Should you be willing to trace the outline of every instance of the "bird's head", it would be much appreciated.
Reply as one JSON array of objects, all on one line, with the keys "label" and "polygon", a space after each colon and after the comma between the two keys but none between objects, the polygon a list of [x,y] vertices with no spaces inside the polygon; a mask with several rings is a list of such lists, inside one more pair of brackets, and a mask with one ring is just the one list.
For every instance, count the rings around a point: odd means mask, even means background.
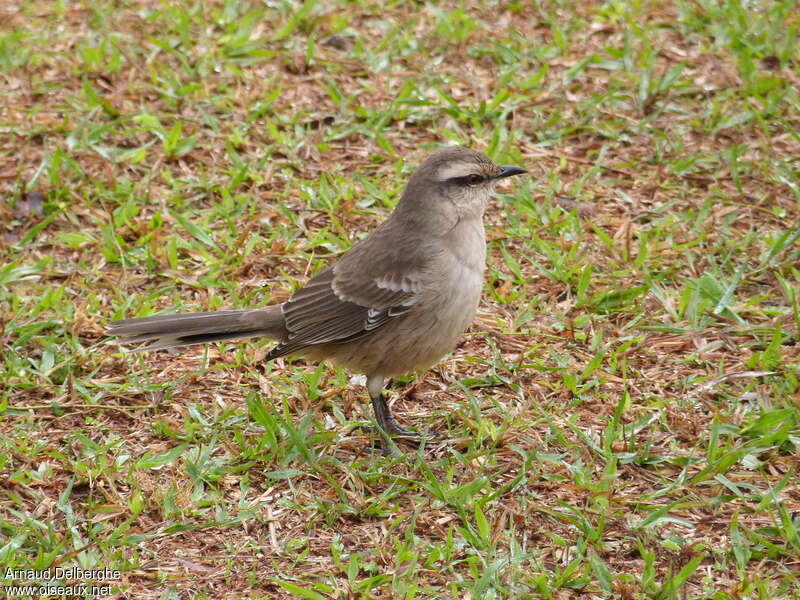
[{"label": "bird's head", "polygon": [[459,218],[470,217],[482,217],[485,207],[499,180],[512,176],[528,172],[521,167],[508,165],[504,166],[497,165],[483,154],[465,147],[455,146],[435,151],[414,172],[400,203],[414,206],[414,210],[434,210],[438,212],[449,205]]}]

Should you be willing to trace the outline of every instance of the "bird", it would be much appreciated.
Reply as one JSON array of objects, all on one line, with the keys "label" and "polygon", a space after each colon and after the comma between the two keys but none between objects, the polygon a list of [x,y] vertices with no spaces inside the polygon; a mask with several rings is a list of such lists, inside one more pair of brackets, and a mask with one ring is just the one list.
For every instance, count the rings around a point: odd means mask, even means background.
[{"label": "bird", "polygon": [[278,342],[263,359],[268,361],[287,355],[315,361],[328,360],[352,372],[366,376],[366,383],[385,454],[397,452],[391,437],[420,438],[426,437],[400,425],[390,411],[383,392],[387,379],[427,369],[452,350],[472,321],[479,304],[486,265],[486,245],[483,216],[498,181],[528,172],[515,165],[498,165],[479,152],[463,146],[447,146],[432,153],[413,173],[393,212],[382,224],[297,290],[285,302],[259,308],[148,316],[110,322],[107,332],[123,345],[142,344],[135,350],[153,350],[253,337],[271,338]]}]

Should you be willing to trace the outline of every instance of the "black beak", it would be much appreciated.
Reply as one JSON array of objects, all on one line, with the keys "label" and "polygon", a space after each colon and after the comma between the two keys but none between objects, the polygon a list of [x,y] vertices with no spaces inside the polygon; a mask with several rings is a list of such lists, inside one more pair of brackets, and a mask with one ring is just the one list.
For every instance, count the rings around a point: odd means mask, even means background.
[{"label": "black beak", "polygon": [[525,169],[517,166],[511,165],[504,165],[500,167],[501,170],[499,174],[494,177],[494,179],[502,179],[511,176],[523,174],[529,172]]}]

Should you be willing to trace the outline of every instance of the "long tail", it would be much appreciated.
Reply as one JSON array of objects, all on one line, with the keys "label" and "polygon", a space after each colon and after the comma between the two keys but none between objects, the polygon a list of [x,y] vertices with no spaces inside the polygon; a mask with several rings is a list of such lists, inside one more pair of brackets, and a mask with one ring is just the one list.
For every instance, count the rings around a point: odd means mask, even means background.
[{"label": "long tail", "polygon": [[285,321],[280,305],[274,305],[263,309],[218,311],[212,312],[163,315],[114,321],[108,327],[108,335],[121,336],[120,343],[131,344],[142,342],[150,342],[135,351],[176,347],[250,337],[265,337],[281,340],[286,334]]}]

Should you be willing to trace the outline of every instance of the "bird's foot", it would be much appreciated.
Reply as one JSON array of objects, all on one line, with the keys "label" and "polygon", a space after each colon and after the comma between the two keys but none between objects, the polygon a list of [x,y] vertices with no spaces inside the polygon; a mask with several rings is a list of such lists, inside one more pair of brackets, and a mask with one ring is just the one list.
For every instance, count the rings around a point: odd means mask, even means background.
[{"label": "bird's foot", "polygon": [[428,433],[421,433],[417,431],[400,426],[396,421],[392,420],[394,422],[388,427],[388,431],[380,426],[374,425],[361,425],[357,428],[366,432],[379,434],[382,452],[384,456],[401,454],[392,438],[396,438],[413,442],[421,442],[434,440],[438,437],[436,434]]},{"label": "bird's foot", "polygon": [[380,424],[381,429],[386,433],[392,436],[401,437],[405,439],[422,441],[432,439],[436,437],[434,434],[424,433],[401,426],[391,415],[384,422]]},{"label": "bird's foot", "polygon": [[377,429],[381,435],[382,452],[385,456],[390,454],[395,455],[399,454],[396,444],[393,442],[392,437],[398,437],[405,440],[421,442],[430,440],[435,438],[435,435],[422,433],[401,426],[392,415],[385,400],[382,393],[372,398],[373,407],[375,414],[377,427],[371,427],[367,429]]}]

